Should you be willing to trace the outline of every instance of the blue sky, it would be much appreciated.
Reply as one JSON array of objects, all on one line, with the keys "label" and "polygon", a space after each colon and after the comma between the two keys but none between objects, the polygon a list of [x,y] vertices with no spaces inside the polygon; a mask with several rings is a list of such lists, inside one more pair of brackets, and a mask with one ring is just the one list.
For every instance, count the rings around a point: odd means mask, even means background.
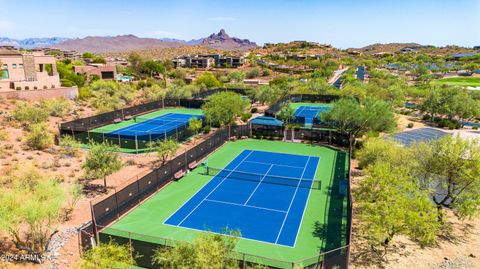
[{"label": "blue sky", "polygon": [[352,0],[318,1],[306,0],[277,1],[271,0],[173,0],[167,1],[125,0],[0,0],[0,36],[15,38],[60,36],[65,37],[84,37],[89,35],[104,36],[109,35],[132,34],[143,37],[168,37],[188,40],[204,37],[223,28],[232,36],[247,38],[260,44],[267,42],[284,42],[294,40],[306,40],[328,43],[340,48],[357,47],[379,42],[413,42],[441,46],[451,44],[467,46],[480,45],[480,0],[400,0],[392,1]]}]

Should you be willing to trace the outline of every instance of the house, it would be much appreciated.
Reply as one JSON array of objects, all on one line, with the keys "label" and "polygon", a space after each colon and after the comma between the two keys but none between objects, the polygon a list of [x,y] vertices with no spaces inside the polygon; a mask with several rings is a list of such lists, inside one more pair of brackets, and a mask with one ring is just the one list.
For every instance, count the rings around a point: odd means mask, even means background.
[{"label": "house", "polygon": [[111,65],[97,64],[87,64],[89,65],[81,66],[75,66],[74,65],[73,70],[75,74],[80,74],[88,76],[86,77],[93,76],[98,76],[100,79],[105,80],[115,80],[117,77],[116,66]]},{"label": "house", "polygon": [[191,55],[184,56],[180,56],[176,58],[172,61],[175,67],[188,67],[203,68],[207,68],[215,66],[224,67],[231,67],[236,68],[241,66],[244,64],[243,57],[226,56],[218,54],[209,54],[207,55],[197,55],[189,56]]},{"label": "house", "polygon": [[61,86],[59,75],[57,71],[55,57],[50,55],[45,55],[43,51],[26,52],[4,47],[0,49],[0,68],[2,71],[0,77],[0,91],[23,90],[35,90],[57,88]]},{"label": "house", "polygon": [[417,50],[415,48],[411,47],[406,47],[402,48],[399,52],[400,53],[417,53]]}]

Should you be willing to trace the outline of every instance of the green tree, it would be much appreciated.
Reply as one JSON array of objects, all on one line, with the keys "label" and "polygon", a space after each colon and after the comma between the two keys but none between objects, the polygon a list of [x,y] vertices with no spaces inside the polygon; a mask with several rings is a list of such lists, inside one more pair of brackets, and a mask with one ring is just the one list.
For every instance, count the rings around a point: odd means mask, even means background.
[{"label": "green tree", "polygon": [[42,174],[38,169],[32,166],[23,165],[21,170],[16,170],[11,174],[0,178],[0,232],[10,235],[17,249],[25,250],[31,253],[43,254],[46,249],[47,244],[51,236],[55,230],[55,226],[60,220],[62,210],[65,200],[65,194],[57,178]]},{"label": "green tree", "polygon": [[269,85],[265,85],[255,90],[255,99],[256,99],[263,104],[267,103],[268,104],[273,104],[280,96],[279,92],[276,88]]},{"label": "green tree", "polygon": [[106,177],[111,174],[121,169],[123,165],[119,154],[117,153],[118,147],[107,143],[98,144],[94,143],[90,146],[90,150],[82,166],[85,172],[88,177],[99,178],[103,178],[104,183],[104,187],[105,193],[107,190],[107,184]]},{"label": "green tree", "polygon": [[229,81],[232,81],[236,83],[242,83],[245,78],[245,73],[240,71],[234,71],[230,73],[229,72],[228,77]]},{"label": "green tree", "polygon": [[413,147],[416,152],[416,157],[423,161],[416,170],[417,177],[422,176],[422,185],[426,188],[431,189],[431,199],[437,206],[440,211],[443,207],[455,209],[456,213],[462,218],[470,218],[478,214],[480,210],[480,169],[480,144],[479,140],[468,140],[458,137],[446,136],[432,142],[428,150],[419,150],[419,147]]},{"label": "green tree", "polygon": [[216,126],[229,125],[234,123],[236,117],[242,115],[245,111],[249,105],[249,100],[240,98],[242,97],[235,93],[226,91],[224,92],[220,92],[212,95],[207,98],[205,103],[202,107],[207,122],[211,125]]},{"label": "green tree", "polygon": [[138,53],[134,52],[131,52],[128,57],[128,61],[133,71],[137,77],[141,77],[142,73],[142,67],[144,60]]},{"label": "green tree", "polygon": [[26,137],[26,142],[27,146],[33,149],[38,150],[43,150],[53,145],[54,141],[54,137],[52,133],[48,130],[48,127],[46,123],[38,123],[30,126],[29,129],[30,129]]},{"label": "green tree", "polygon": [[150,60],[144,61],[141,67],[142,72],[147,74],[152,78],[156,75],[161,75],[165,86],[167,83],[167,70],[165,66],[162,62],[158,61]]},{"label": "green tree", "polygon": [[351,150],[356,137],[360,134],[370,131],[379,132],[384,132],[393,130],[396,126],[396,120],[392,108],[388,103],[369,97],[368,97],[362,105],[356,99],[350,98],[343,98],[336,102],[334,106],[331,110],[321,113],[321,117],[323,122],[337,129],[338,132],[348,135],[350,142],[350,150]]},{"label": "green tree", "polygon": [[101,243],[97,246],[92,249],[85,252],[82,258],[80,265],[80,269],[97,269],[101,268],[108,269],[129,268],[134,266],[135,262],[131,254],[130,249],[128,245],[120,245],[112,241],[106,243]]},{"label": "green tree", "polygon": [[188,129],[195,135],[197,135],[200,130],[201,129],[203,124],[203,120],[201,119],[200,119],[193,118],[189,120],[189,124]]},{"label": "green tree", "polygon": [[240,234],[236,232],[229,232],[230,237],[217,234],[199,234],[192,244],[186,243],[181,243],[173,248],[167,248],[165,247],[157,249],[153,257],[154,262],[161,268],[170,269],[186,268],[193,269],[201,269],[205,268],[220,269],[230,269],[239,268],[237,261],[234,258],[234,249],[238,241],[237,236]]},{"label": "green tree", "polygon": [[199,85],[203,85],[208,88],[212,88],[219,87],[221,86],[221,82],[217,80],[213,73],[209,72],[204,72],[195,80],[195,84]]},{"label": "green tree", "polygon": [[287,102],[282,105],[279,111],[276,116],[280,119],[284,121],[288,124],[290,124],[293,119],[294,121],[295,117],[295,110],[291,107],[290,103]]},{"label": "green tree", "polygon": [[356,153],[356,158],[359,163],[359,167],[363,169],[375,164],[381,161],[390,163],[396,166],[403,167],[411,167],[413,159],[412,155],[408,148],[400,147],[396,142],[391,140],[387,140],[383,138],[369,138],[363,145],[361,149]]},{"label": "green tree", "polygon": [[178,143],[174,140],[170,139],[166,139],[157,142],[153,142],[149,143],[149,148],[156,153],[159,158],[161,162],[161,165],[164,165],[168,159],[170,157],[174,156],[179,148],[179,147]]},{"label": "green tree", "polygon": [[135,90],[130,84],[120,84],[113,81],[108,81],[100,80],[92,83],[88,86],[88,90],[91,94],[90,103],[101,112],[106,112],[114,110],[119,109],[132,101],[136,95]]},{"label": "green tree", "polygon": [[439,227],[437,212],[431,202],[426,191],[420,191],[414,178],[409,175],[406,168],[397,166],[383,162],[378,162],[368,168],[366,178],[361,181],[354,195],[358,211],[361,229],[374,250],[378,251],[380,246],[384,256],[387,253],[388,247],[396,235],[406,235],[416,240],[422,245],[431,245],[435,242]]}]

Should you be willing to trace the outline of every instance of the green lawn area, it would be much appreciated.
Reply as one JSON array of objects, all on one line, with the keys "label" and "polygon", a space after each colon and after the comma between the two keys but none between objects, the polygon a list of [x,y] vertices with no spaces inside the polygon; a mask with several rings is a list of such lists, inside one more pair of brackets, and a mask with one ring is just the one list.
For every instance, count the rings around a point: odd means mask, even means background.
[{"label": "green lawn area", "polygon": [[432,81],[431,84],[438,85],[463,86],[468,87],[468,86],[475,87],[479,87],[480,85],[480,77],[456,77],[454,78],[445,78]]},{"label": "green lawn area", "polygon": [[[298,262],[305,266],[318,261],[318,258],[308,259],[317,255],[321,252],[340,247],[346,244],[347,228],[347,197],[339,194],[339,182],[344,178],[348,168],[348,156],[345,152],[322,146],[274,141],[247,139],[234,142],[229,142],[207,158],[209,166],[224,167],[241,152],[246,149],[314,156],[320,157],[315,179],[321,180],[321,189],[311,189],[295,247],[289,247],[245,239],[240,239],[236,247],[237,252],[246,254],[244,259],[281,268],[291,268],[293,262]],[[129,233],[132,240],[134,248],[142,254],[144,259],[150,257],[152,253],[152,246],[143,242],[167,245],[171,245],[173,241],[184,241],[191,242],[201,231],[166,225],[162,223],[176,211],[213,177],[203,174],[204,168],[199,167],[187,174],[181,179],[170,184],[101,232],[101,239],[106,240],[112,236],[120,242],[128,243]],[[254,257],[260,256],[265,258]]]}]

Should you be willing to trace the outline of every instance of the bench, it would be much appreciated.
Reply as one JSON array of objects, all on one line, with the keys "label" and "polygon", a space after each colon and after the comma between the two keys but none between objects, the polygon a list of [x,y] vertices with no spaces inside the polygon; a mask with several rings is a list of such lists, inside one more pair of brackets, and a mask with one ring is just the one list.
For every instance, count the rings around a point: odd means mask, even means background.
[{"label": "bench", "polygon": [[118,118],[117,118],[113,120],[114,123],[118,123],[122,122],[122,119]]},{"label": "bench", "polygon": [[125,120],[129,120],[133,118],[133,116],[125,116]]},{"label": "bench", "polygon": [[178,172],[174,174],[174,179],[177,180],[179,179],[185,175],[185,171],[183,170],[182,170],[178,171]]},{"label": "bench", "polygon": [[188,168],[191,170],[197,167],[198,166],[198,162],[196,161],[194,161],[188,164]]}]

